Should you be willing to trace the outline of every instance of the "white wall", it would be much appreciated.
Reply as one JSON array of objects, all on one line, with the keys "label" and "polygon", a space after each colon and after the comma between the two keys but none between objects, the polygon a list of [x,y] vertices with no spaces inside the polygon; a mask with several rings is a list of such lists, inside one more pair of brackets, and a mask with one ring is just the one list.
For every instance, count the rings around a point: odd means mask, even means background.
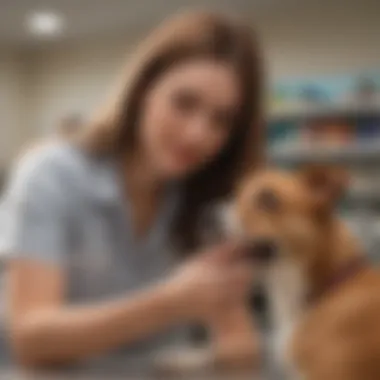
[{"label": "white wall", "polygon": [[90,114],[94,108],[104,100],[113,87],[125,59],[128,48],[133,42],[119,41],[106,41],[97,43],[62,47],[44,52],[38,52],[30,55],[30,73],[28,86],[30,92],[34,94],[28,110],[29,118],[29,128],[36,132],[45,132],[55,128],[59,119],[68,113],[82,113],[86,116]]},{"label": "white wall", "polygon": [[[274,13],[273,8],[261,13],[257,19],[252,15],[261,37],[266,54],[269,74],[271,78],[357,71],[380,68],[380,51],[378,47],[380,36],[380,24],[377,19],[380,9],[379,2],[373,1],[364,5],[359,2],[345,2],[345,6],[341,4],[313,2],[301,8],[296,2],[292,8],[287,5],[276,4]],[[123,63],[125,54],[133,39],[121,38],[117,41],[98,42],[91,46],[85,45],[53,50],[36,55],[34,61],[34,90],[36,101],[31,119],[35,128],[44,130],[52,126],[59,116],[65,111],[78,110],[88,113],[102,100]]]},{"label": "white wall", "polygon": [[23,89],[23,63],[19,57],[10,53],[3,53],[0,57],[0,162],[6,162],[13,155],[23,139],[25,135],[25,130],[22,126],[23,122],[23,108],[24,104]]},{"label": "white wall", "polygon": [[269,17],[262,21],[258,20],[264,44],[268,57],[268,67],[272,77],[282,77],[305,76],[322,74],[349,73],[357,71],[376,69],[380,70],[380,51],[379,47],[380,33],[380,24],[379,20],[380,8],[380,1],[374,1],[363,6],[360,0],[353,4],[346,3],[342,0],[339,4],[333,3],[327,6],[317,2],[302,8],[288,9],[284,7],[283,11]]}]

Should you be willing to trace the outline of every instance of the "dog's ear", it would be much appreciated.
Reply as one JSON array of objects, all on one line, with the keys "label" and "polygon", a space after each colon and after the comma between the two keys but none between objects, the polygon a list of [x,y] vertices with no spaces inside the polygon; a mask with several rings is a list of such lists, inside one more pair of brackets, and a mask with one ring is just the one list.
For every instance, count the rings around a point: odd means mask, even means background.
[{"label": "dog's ear", "polygon": [[310,193],[313,204],[317,207],[318,210],[329,210],[334,207],[339,200],[344,194],[348,187],[349,183],[349,176],[347,171],[341,167],[317,165],[313,165],[303,168],[301,171],[301,178]]}]

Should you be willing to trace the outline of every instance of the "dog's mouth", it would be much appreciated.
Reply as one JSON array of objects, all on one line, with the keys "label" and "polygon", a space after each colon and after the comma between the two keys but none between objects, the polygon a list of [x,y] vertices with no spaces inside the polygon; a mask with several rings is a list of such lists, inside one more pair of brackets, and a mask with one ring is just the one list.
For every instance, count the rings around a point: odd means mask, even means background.
[{"label": "dog's mouth", "polygon": [[277,258],[279,250],[277,242],[275,240],[266,238],[257,238],[247,242],[245,246],[245,255],[251,260],[256,263],[263,264],[269,264]]}]

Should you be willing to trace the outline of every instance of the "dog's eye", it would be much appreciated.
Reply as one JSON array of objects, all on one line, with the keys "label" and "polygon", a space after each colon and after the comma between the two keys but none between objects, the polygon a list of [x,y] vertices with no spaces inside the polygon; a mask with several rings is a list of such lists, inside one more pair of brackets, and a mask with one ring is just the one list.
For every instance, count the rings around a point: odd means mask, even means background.
[{"label": "dog's eye", "polygon": [[274,192],[268,189],[266,189],[261,191],[258,195],[257,199],[257,203],[259,207],[260,208],[267,211],[276,211],[278,210],[280,206],[280,202],[278,198]]}]

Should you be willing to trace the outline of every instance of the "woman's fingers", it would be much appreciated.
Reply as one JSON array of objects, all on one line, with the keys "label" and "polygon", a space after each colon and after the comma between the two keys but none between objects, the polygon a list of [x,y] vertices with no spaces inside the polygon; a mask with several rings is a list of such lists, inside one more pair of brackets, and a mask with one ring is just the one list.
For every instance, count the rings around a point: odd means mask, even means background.
[{"label": "woman's fingers", "polygon": [[253,266],[246,262],[242,261],[230,266],[226,272],[226,276],[228,276],[228,281],[229,297],[233,299],[236,298],[246,297],[250,290],[253,282],[254,276],[254,271]]},{"label": "woman's fingers", "polygon": [[204,251],[189,261],[185,263],[171,279],[169,283],[175,294],[179,295],[178,299],[187,304],[187,309],[189,313],[199,317],[212,315],[215,309],[220,309],[221,305],[237,301],[242,302],[248,294],[253,278],[253,269],[251,264],[242,259],[238,253],[239,246],[233,243],[229,243]]},{"label": "woman's fingers", "polygon": [[225,264],[230,264],[236,261],[239,261],[243,259],[243,253],[244,251],[241,243],[233,241],[230,241],[216,246],[204,252],[204,255],[207,259],[216,263]]},{"label": "woman's fingers", "polygon": [[253,282],[254,274],[254,268],[251,262],[246,260],[241,253],[241,246],[235,243],[228,243],[221,246],[215,247],[205,256],[209,269],[218,280],[220,288],[219,291],[223,294],[222,299],[239,298],[246,296],[250,290]]}]

